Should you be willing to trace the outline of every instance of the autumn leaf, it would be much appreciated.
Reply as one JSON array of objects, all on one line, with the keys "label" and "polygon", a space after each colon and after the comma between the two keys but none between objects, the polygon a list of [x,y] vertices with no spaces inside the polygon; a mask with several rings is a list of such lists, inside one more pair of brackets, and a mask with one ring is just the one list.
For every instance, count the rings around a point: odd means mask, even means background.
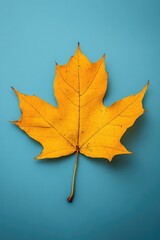
[{"label": "autumn leaf", "polygon": [[78,163],[78,155],[80,153],[93,158],[105,158],[111,161],[114,156],[120,154],[128,154],[132,153],[124,147],[120,141],[121,138],[128,128],[132,126],[137,118],[144,113],[142,102],[143,98],[148,87],[148,84],[138,93],[125,98],[114,103],[108,107],[104,106],[103,101],[104,96],[107,89],[108,77],[105,67],[105,55],[95,63],[91,63],[85,55],[81,51],[79,43],[75,53],[70,59],[68,63],[62,66],[56,64],[56,74],[54,84],[54,91],[58,106],[57,108],[36,96],[28,96],[21,93],[14,89],[19,99],[22,113],[20,120],[12,122],[24,131],[32,138],[37,141],[43,146],[43,150],[36,159],[56,158],[74,153],[76,153],[76,160],[72,182],[72,190],[68,201],[72,201],[74,194],[75,177]]}]

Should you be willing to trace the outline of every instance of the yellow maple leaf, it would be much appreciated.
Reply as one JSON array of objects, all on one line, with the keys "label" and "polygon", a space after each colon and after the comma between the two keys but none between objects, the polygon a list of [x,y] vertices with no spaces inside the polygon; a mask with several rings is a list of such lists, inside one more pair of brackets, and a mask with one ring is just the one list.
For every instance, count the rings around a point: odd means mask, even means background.
[{"label": "yellow maple leaf", "polygon": [[72,183],[72,191],[68,201],[72,201],[74,193],[74,185],[76,172],[78,161],[78,156],[79,152],[87,156],[94,158],[105,158],[111,161],[114,156],[118,154],[131,154],[120,142],[121,137],[130,126],[132,126],[137,118],[145,112],[142,105],[142,100],[148,87],[148,83],[138,94],[132,95],[116,102],[109,107],[103,106],[103,98],[107,89],[108,77],[105,67],[105,55],[95,63],[91,63],[85,55],[81,51],[79,43],[75,53],[70,59],[68,63],[62,66],[56,64],[56,74],[54,84],[54,91],[56,99],[58,103],[58,107],[53,106],[36,96],[28,96],[21,93],[14,89],[20,101],[20,106],[22,113],[20,120],[12,122],[24,131],[32,138],[42,144],[43,150],[41,154],[35,159],[55,158],[71,154],[76,152],[76,160]]}]

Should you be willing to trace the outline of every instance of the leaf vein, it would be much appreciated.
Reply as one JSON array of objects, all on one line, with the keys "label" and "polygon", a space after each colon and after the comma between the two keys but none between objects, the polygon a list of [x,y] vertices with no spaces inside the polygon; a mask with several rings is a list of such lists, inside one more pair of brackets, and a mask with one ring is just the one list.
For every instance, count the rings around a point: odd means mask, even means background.
[{"label": "leaf vein", "polygon": [[61,87],[59,87],[59,88],[63,94],[71,103],[77,107],[78,107],[78,105],[72,102],[70,98],[65,94]]},{"label": "leaf vein", "polygon": [[104,128],[114,120],[118,117],[127,109],[133,104],[135,103],[137,99],[141,96],[141,94],[139,95],[138,96],[135,100],[134,98],[134,101],[127,106],[121,113],[119,113],[112,119],[99,129],[91,136],[87,139],[89,140],[87,140],[83,143],[82,144],[80,147],[81,149],[82,147],[83,146],[92,138]]},{"label": "leaf vein", "polygon": [[64,138],[70,145],[74,147],[74,145],[61,133],[58,129],[45,119],[39,111],[32,105],[23,97],[23,94],[22,96],[23,100],[37,112],[42,118],[42,120],[43,118],[45,122],[46,120],[46,124],[47,123],[58,132],[60,136]]},{"label": "leaf vein", "polygon": [[85,90],[80,96],[83,96],[88,90],[93,83],[100,69],[101,65],[103,61],[103,58],[102,58],[98,68],[92,80],[88,86]]},{"label": "leaf vein", "polygon": [[76,92],[78,93],[78,91],[71,85],[65,80],[62,74],[59,66],[58,65],[57,63],[58,68],[57,66],[57,68],[59,71],[61,77],[66,84]]}]

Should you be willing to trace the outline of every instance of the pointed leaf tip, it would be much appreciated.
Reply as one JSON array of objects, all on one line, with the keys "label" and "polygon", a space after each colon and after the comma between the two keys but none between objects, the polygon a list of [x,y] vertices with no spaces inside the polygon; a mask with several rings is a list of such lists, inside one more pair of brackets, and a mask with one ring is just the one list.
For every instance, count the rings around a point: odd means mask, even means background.
[{"label": "pointed leaf tip", "polygon": [[16,91],[16,90],[12,85],[11,88],[15,93]]},{"label": "pointed leaf tip", "polygon": [[79,41],[77,47],[76,51],[80,51],[81,49],[80,48],[80,44]]},{"label": "pointed leaf tip", "polygon": [[18,91],[12,86],[11,85],[11,89],[17,94]]},{"label": "pointed leaf tip", "polygon": [[13,124],[14,124],[15,121],[11,120],[8,121]]}]

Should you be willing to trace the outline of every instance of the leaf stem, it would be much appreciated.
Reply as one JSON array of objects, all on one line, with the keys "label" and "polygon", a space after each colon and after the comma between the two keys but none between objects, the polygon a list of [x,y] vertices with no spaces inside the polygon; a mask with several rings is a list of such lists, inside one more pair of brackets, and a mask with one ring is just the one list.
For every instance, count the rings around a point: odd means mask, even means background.
[{"label": "leaf stem", "polygon": [[78,160],[79,150],[77,147],[76,152],[76,161],[74,166],[74,170],[72,180],[72,186],[71,193],[67,200],[68,202],[72,202],[74,196],[75,182],[76,173],[78,164]]}]

